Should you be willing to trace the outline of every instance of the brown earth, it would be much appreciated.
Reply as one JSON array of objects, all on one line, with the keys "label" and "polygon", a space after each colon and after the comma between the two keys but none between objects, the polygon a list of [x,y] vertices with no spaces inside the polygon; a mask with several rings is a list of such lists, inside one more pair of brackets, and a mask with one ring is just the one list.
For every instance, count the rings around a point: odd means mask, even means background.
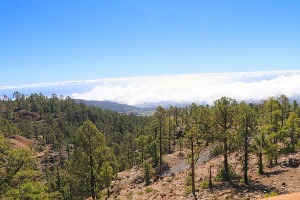
[{"label": "brown earth", "polygon": [[[32,150],[39,145],[39,142],[33,139],[28,139],[22,136],[17,135],[13,135],[8,138],[10,143],[13,145],[13,148],[21,148],[25,149]],[[46,145],[44,149],[43,147],[43,150],[39,152],[35,152],[35,157],[40,158],[42,158],[46,153],[50,151],[51,147],[52,146]]]},{"label": "brown earth", "polygon": [[28,139],[24,137],[17,135],[12,135],[14,136],[10,136],[9,139],[10,143],[12,144],[14,148],[18,148],[31,149],[35,147],[38,143],[37,141],[30,139]]},{"label": "brown earth", "polygon": [[[196,187],[200,190],[196,192],[197,199],[216,199],[224,200],[239,199],[243,200],[260,199],[264,198],[269,193],[279,194],[280,196],[267,198],[267,200],[296,200],[300,199],[300,181],[299,177],[300,171],[300,167],[290,167],[288,164],[290,158],[296,159],[300,159],[300,153],[280,156],[278,165],[264,167],[265,172],[262,176],[257,173],[258,169],[256,164],[257,160],[255,156],[251,156],[249,168],[250,181],[250,185],[247,186],[236,179],[230,183],[214,181],[214,188],[212,193],[207,189],[202,189],[200,186],[201,182],[207,181],[209,165],[212,164],[212,174],[215,178],[219,167],[222,162],[222,156],[219,156],[206,163],[202,164],[196,168]],[[186,180],[188,176],[189,169],[169,177],[165,177],[156,181],[152,180],[151,185],[146,187],[143,181],[143,173],[141,168],[136,166],[130,170],[118,173],[118,180],[113,181],[111,189],[113,193],[109,199],[145,199],[149,200],[154,199],[166,199],[170,200],[191,199],[195,198],[186,192]],[[9,140],[15,148],[20,148],[31,149],[38,145],[37,141],[28,139],[21,136],[10,136]],[[184,157],[179,156],[179,152],[167,155],[163,158],[170,168],[171,168],[183,162],[188,151],[183,152]],[[234,170],[242,177],[242,172],[238,152],[230,155],[229,161]],[[45,153],[50,150],[47,146],[44,151],[37,153],[36,157],[43,157]]]},{"label": "brown earth", "polygon": [[190,152],[190,151],[185,149],[185,150],[182,151],[181,154],[179,152],[171,153],[173,154],[168,154],[163,157],[164,162],[170,166],[171,167],[175,166],[183,162],[185,162],[186,157]]},{"label": "brown earth", "polygon": [[[300,172],[300,167],[295,168],[286,166],[290,157],[300,159],[300,153],[283,156],[278,160],[278,165],[267,167],[266,163],[264,168],[265,174],[261,175],[258,174],[257,159],[255,156],[251,156],[249,170],[250,186],[240,183],[240,179],[236,179],[229,183],[225,182],[218,182],[213,179],[214,188],[212,192],[207,189],[202,189],[200,186],[202,182],[208,180],[208,170],[211,162],[212,167],[212,174],[214,178],[223,160],[222,156],[219,156],[206,163],[199,165],[196,170],[196,187],[198,190],[196,194],[197,199],[212,199],[224,200],[239,199],[244,200],[261,199],[272,193],[277,195],[300,192],[300,180],[298,175]],[[160,180],[154,181],[149,186],[145,187],[143,180],[143,173],[141,168],[136,167],[130,170],[122,172],[118,174],[118,180],[114,181],[111,188],[113,193],[109,199],[148,199],[171,199],[195,199],[192,195],[187,192],[186,180],[187,180],[189,169],[169,177],[165,177]],[[229,163],[238,174],[242,178],[242,170],[238,152],[230,155]],[[177,157],[178,151],[173,154],[166,155],[165,159],[169,164],[170,168],[183,161],[181,158]],[[271,197],[267,199],[272,200]]]}]

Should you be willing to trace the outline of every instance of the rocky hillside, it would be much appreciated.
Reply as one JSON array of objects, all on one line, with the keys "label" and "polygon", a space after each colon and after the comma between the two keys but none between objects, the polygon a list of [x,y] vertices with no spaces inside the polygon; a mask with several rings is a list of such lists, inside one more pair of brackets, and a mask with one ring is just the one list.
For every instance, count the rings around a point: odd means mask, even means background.
[{"label": "rocky hillside", "polygon": [[[298,176],[295,175],[300,173],[299,163],[300,153],[283,156],[279,159],[278,165],[270,166],[266,167],[263,175],[258,175],[258,169],[256,164],[257,160],[256,156],[251,156],[251,159],[249,172],[251,181],[249,187],[242,182],[242,170],[240,162],[237,158],[239,157],[238,153],[230,154],[230,163],[238,177],[231,182],[221,182],[216,180],[216,176],[218,172],[219,166],[222,160],[221,156],[215,157],[209,162],[203,163],[197,167],[196,172],[197,191],[196,194],[197,199],[225,200],[228,199],[259,199],[275,195],[287,194],[289,193],[300,192],[300,181]],[[189,190],[189,169],[164,177],[161,180],[157,179],[152,179],[152,183],[148,186],[145,186],[143,179],[143,169],[137,166],[129,170],[118,174],[118,180],[113,182],[110,189],[112,193],[109,199],[146,199],[172,199],[176,200],[181,199],[194,199]],[[164,156],[164,160],[169,164],[170,168],[174,167],[183,162],[185,162],[184,159],[179,157],[177,152]],[[210,163],[212,167],[213,181],[214,186],[212,193],[207,187],[208,176],[209,176],[208,170]]]}]

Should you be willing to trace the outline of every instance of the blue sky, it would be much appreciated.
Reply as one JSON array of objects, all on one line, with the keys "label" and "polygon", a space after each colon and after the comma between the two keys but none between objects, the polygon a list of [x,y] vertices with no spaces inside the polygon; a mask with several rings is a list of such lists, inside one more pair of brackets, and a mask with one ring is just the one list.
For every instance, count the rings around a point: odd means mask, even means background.
[{"label": "blue sky", "polygon": [[33,0],[14,0],[8,1],[2,0],[0,4],[0,69],[1,73],[0,86],[72,80],[83,80],[122,77],[215,72],[286,70],[300,69],[300,1],[296,0],[204,0],[188,1],[162,0],[90,0],[86,1],[66,0]]}]

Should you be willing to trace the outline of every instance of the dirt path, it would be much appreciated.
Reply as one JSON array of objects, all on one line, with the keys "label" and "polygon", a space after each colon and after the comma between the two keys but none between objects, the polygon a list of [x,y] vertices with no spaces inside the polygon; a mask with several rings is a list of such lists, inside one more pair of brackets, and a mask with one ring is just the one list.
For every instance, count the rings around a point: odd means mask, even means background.
[{"label": "dirt path", "polygon": [[[173,174],[176,174],[181,172],[187,169],[192,165],[190,164],[189,164],[185,161],[179,164],[174,167],[171,168],[168,172],[164,173],[163,177],[170,176]],[[199,165],[204,163],[208,161],[209,161],[210,148],[205,148],[203,152],[200,153],[199,158],[198,158],[196,163],[195,166],[199,166]]]}]

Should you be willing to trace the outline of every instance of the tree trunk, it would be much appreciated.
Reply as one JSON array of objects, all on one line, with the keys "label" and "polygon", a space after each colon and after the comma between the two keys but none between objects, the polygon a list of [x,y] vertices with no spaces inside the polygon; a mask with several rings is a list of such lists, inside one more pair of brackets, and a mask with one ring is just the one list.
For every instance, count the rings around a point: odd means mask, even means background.
[{"label": "tree trunk", "polygon": [[175,110],[175,118],[176,128],[178,125],[178,116],[177,107]]},{"label": "tree trunk", "polygon": [[259,174],[263,174],[263,155],[261,151],[259,154]]},{"label": "tree trunk", "polygon": [[168,133],[168,141],[169,145],[168,143],[169,147],[169,152],[171,152],[171,119],[169,114],[169,125],[168,129],[169,127],[168,131],[169,135]]},{"label": "tree trunk", "polygon": [[261,140],[261,152],[259,152],[259,174],[263,174],[264,173],[263,170],[263,153],[262,153],[264,146],[264,136],[262,133],[261,137],[262,135]]},{"label": "tree trunk", "polygon": [[248,131],[246,126],[246,132],[244,140],[244,181],[246,185],[249,185],[248,178],[248,172],[247,174],[248,170]]},{"label": "tree trunk", "polygon": [[179,153],[181,157],[182,153],[182,137],[179,138],[180,142],[179,140],[180,144],[179,145],[180,151],[180,153]]},{"label": "tree trunk", "polygon": [[155,154],[154,157],[155,155],[154,163],[155,161],[154,166],[157,167],[158,166],[157,151],[157,129],[156,127],[154,131],[155,135],[154,148],[154,153]]},{"label": "tree trunk", "polygon": [[130,140],[130,150],[131,158],[130,156],[131,161],[131,165],[133,168],[134,164],[134,157],[133,153],[134,155],[132,144]]},{"label": "tree trunk", "polygon": [[227,181],[230,179],[229,174],[228,159],[228,149],[227,142],[227,138],[225,135],[224,142],[224,150],[223,154],[224,158],[224,172],[225,172],[224,176],[224,180]]},{"label": "tree trunk", "polygon": [[[276,148],[275,161],[275,165],[279,164],[278,163],[278,159],[277,150]],[[274,138],[274,143],[277,147],[277,138]],[[276,133],[277,135],[277,132]]]},{"label": "tree trunk", "polygon": [[144,144],[142,147],[142,153],[141,151],[142,155],[141,158],[142,156],[141,161],[142,165],[144,161]]},{"label": "tree trunk", "polygon": [[295,145],[296,143],[294,137],[294,133],[292,130],[290,136],[291,140],[291,144],[292,152],[295,152]]},{"label": "tree trunk", "polygon": [[159,134],[159,149],[160,149],[159,153],[160,151],[159,156],[159,160],[160,158],[159,163],[159,175],[161,179],[162,173],[162,123],[160,120],[159,129],[160,129]]},{"label": "tree trunk", "polygon": [[[212,167],[211,167],[211,160],[210,160],[210,168],[209,168],[209,188],[210,188],[210,192],[212,192],[213,189],[213,185],[212,185],[212,171],[211,170]],[[210,158],[211,159],[211,158]]]},{"label": "tree trunk", "polygon": [[90,170],[90,174],[91,180],[90,178],[91,194],[93,199],[95,199],[95,179],[93,169],[93,163],[92,154],[91,145],[90,136],[89,139],[89,154]]},{"label": "tree trunk", "polygon": [[191,145],[192,157],[192,161],[191,166],[192,172],[191,177],[192,175],[192,191],[194,197],[195,195],[195,168],[194,163],[195,165],[194,160],[194,147],[193,140],[193,136],[191,136]]}]

